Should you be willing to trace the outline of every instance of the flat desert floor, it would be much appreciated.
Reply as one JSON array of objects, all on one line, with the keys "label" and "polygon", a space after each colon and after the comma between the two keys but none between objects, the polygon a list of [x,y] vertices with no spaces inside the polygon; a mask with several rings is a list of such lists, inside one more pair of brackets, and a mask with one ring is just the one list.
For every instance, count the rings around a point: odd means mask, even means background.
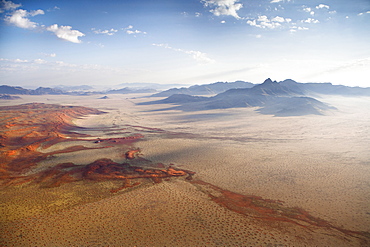
[{"label": "flat desert floor", "polygon": [[[182,177],[171,178],[159,183],[146,183],[136,187],[123,189],[116,193],[108,192],[118,181],[82,181],[63,184],[59,187],[43,188],[30,184],[4,187],[0,189],[1,245],[6,246],[370,246],[370,97],[355,97],[324,96],[320,100],[338,108],[322,116],[278,117],[259,114],[251,108],[242,108],[189,112],[165,109],[172,105],[137,105],[136,103],[154,100],[137,95],[109,95],[109,99],[97,99],[101,96],[22,96],[19,100],[0,101],[0,107],[34,102],[91,107],[107,113],[87,116],[73,120],[74,124],[85,128],[77,131],[96,137],[121,137],[124,133],[103,131],[114,128],[145,136],[132,144],[132,148],[140,148],[142,159],[196,172],[191,182]],[[62,163],[71,162],[77,165],[85,165],[102,158],[108,158],[119,163],[125,162],[126,158],[118,146],[108,148],[83,150],[76,152],[56,154],[42,161],[30,170],[29,174]],[[75,141],[58,143],[48,148],[47,151],[60,150],[73,145],[93,145]]]}]

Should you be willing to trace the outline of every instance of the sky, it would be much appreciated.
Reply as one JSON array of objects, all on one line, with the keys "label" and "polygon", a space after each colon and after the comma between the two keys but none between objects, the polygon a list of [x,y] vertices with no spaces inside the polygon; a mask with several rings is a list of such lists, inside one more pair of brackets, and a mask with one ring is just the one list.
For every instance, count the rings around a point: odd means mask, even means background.
[{"label": "sky", "polygon": [[301,82],[328,82],[350,86],[370,87],[370,0],[184,0],[77,0],[73,1],[57,0],[28,0],[14,1],[0,0],[0,84],[26,87],[68,85],[90,85],[109,86],[124,83],[141,83],[185,84],[189,85],[241,80],[260,84],[267,78],[279,81],[286,79],[292,79]]}]

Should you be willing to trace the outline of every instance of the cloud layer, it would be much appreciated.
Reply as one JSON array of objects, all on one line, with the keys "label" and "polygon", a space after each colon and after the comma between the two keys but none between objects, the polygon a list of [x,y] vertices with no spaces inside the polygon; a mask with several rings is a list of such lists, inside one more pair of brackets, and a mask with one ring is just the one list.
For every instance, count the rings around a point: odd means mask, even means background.
[{"label": "cloud layer", "polygon": [[95,30],[95,28],[90,29],[93,30],[94,33],[97,34],[104,34],[110,36],[111,36],[118,32],[118,30],[111,28],[112,29],[103,30],[97,29],[99,30]]},{"label": "cloud layer", "polygon": [[151,44],[154,46],[162,47],[168,49],[178,52],[184,53],[189,55],[200,64],[206,64],[213,63],[216,62],[212,59],[208,58],[206,53],[203,53],[199,51],[187,50],[186,50],[175,48],[172,47],[167,44]]},{"label": "cloud layer", "polygon": [[267,16],[263,15],[262,16],[258,16],[258,18],[253,20],[248,20],[247,23],[248,24],[252,26],[253,26],[264,29],[266,28],[269,29],[274,29],[282,26],[282,23],[289,23],[293,20],[289,18],[285,18],[278,16],[275,17],[270,19]]},{"label": "cloud layer", "polygon": [[77,30],[72,30],[72,26],[58,26],[58,24],[54,24],[50,26],[46,27],[30,20],[29,18],[38,15],[42,15],[46,13],[41,9],[29,11],[22,9],[18,9],[22,4],[16,4],[10,1],[3,0],[4,7],[1,10],[1,12],[9,11],[8,12],[4,20],[9,24],[25,29],[32,29],[39,28],[43,30],[49,31],[55,34],[60,39],[74,43],[81,43],[81,40],[78,38],[86,35]]}]

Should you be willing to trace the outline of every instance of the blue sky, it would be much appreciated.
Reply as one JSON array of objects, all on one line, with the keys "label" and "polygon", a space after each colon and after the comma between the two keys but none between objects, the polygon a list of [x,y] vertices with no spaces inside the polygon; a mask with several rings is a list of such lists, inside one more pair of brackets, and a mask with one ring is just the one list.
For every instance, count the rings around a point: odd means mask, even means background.
[{"label": "blue sky", "polygon": [[259,83],[269,77],[275,80],[294,79],[300,82],[330,82],[343,85],[370,87],[370,0],[185,0],[122,0],[78,0],[74,1],[52,0],[35,0],[11,1],[1,0],[0,43],[0,84],[30,86],[81,85],[85,84],[106,86],[134,82],[201,84],[219,81],[230,81],[241,80]]}]

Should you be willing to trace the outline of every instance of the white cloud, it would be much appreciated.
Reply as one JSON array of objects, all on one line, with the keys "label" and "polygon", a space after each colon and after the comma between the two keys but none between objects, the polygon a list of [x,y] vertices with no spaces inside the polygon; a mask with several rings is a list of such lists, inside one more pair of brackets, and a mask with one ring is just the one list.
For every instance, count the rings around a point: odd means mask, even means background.
[{"label": "white cloud", "polygon": [[309,30],[309,28],[305,27],[298,27],[298,30]]},{"label": "white cloud", "polygon": [[329,9],[330,7],[328,5],[320,4],[317,6],[316,5],[316,9],[320,9],[324,8]]},{"label": "white cloud", "polygon": [[312,8],[304,6],[303,7],[303,11],[304,11],[310,14],[310,15],[314,15],[315,13],[312,9]]},{"label": "white cloud", "polygon": [[366,11],[368,12],[363,12],[358,14],[358,16],[360,16],[366,14],[370,14],[370,11]]},{"label": "white cloud", "polygon": [[11,10],[16,9],[22,6],[21,4],[16,4],[10,1],[2,0],[3,8],[0,9],[0,13],[3,13],[5,9],[6,10]]},{"label": "white cloud", "polygon": [[252,26],[255,26],[259,27],[261,26],[257,25],[256,20],[251,20],[253,21],[249,20],[248,19],[247,24],[248,24]]},{"label": "white cloud", "polygon": [[57,56],[56,53],[49,53],[51,54],[47,53],[42,53],[42,55],[44,55],[46,57],[56,57]]},{"label": "white cloud", "polygon": [[[38,15],[42,15],[46,13],[41,9],[29,11],[21,9],[17,9],[6,16],[4,20],[8,23],[24,29],[33,29],[39,26],[39,24],[31,21],[28,17],[32,17]],[[41,29],[49,31],[54,33],[58,38],[75,43],[82,43],[78,38],[86,35],[77,30],[72,30],[70,26],[63,26],[57,27],[59,25],[55,24],[48,27],[41,25]],[[20,4],[15,4],[11,1],[1,0],[4,5],[0,12],[3,12],[3,10],[12,10],[17,8],[21,6]],[[54,9],[60,9],[55,6]]]},{"label": "white cloud", "polygon": [[285,18],[278,16],[277,16],[271,19],[270,20],[267,16],[263,15],[264,16],[258,16],[258,18],[254,20],[248,20],[247,23],[248,24],[259,28],[263,28],[274,29],[282,26],[282,23],[289,23],[293,20],[289,18]]},{"label": "white cloud", "polygon": [[33,11],[29,12],[25,10],[21,9],[17,9],[19,10],[16,10],[12,13],[10,15],[6,16],[5,21],[9,23],[21,28],[30,29],[36,28],[38,25],[37,23],[30,21],[31,20],[26,17],[31,16],[33,16],[41,14],[44,14],[44,11],[40,10]]},{"label": "white cloud", "polygon": [[39,64],[45,64],[48,62],[46,60],[40,59],[37,59],[33,60],[34,63]]},{"label": "white cloud", "polygon": [[274,3],[285,2],[289,2],[292,0],[273,0],[269,3]]},{"label": "white cloud", "polygon": [[303,20],[301,21],[307,23],[311,23],[316,24],[320,22],[316,19],[310,18],[305,19],[307,20]]},{"label": "white cloud", "polygon": [[214,60],[207,57],[207,54],[200,52],[201,51],[186,50],[175,48],[172,47],[167,44],[151,44],[154,46],[162,47],[168,49],[178,52],[181,52],[190,55],[193,59],[202,64],[207,64],[216,62]]},{"label": "white cloud", "polygon": [[141,31],[137,30],[131,31],[133,30],[127,30],[126,33],[129,34],[146,34],[146,32]]},{"label": "white cloud", "polygon": [[17,63],[27,63],[28,61],[29,60],[14,59],[10,59],[0,58],[0,61],[12,62]]},{"label": "white cloud", "polygon": [[119,31],[114,29],[113,28],[109,30],[99,30],[101,29],[95,30],[95,28],[92,28],[93,32],[96,34],[105,34],[109,36],[111,36],[115,34],[117,32]]},{"label": "white cloud", "polygon": [[257,21],[262,22],[270,22],[270,21],[267,16],[263,15],[264,16],[258,16],[258,17]]},{"label": "white cloud", "polygon": [[201,0],[201,2],[203,2],[205,7],[207,7],[214,8],[209,11],[212,13],[216,16],[226,15],[227,16],[232,16],[236,18],[237,19],[241,19],[237,12],[239,10],[243,7],[243,4],[237,2],[240,0]]},{"label": "white cloud", "polygon": [[223,20],[224,21],[219,22],[223,24],[227,22]]},{"label": "white cloud", "polygon": [[29,13],[31,16],[35,16],[40,14],[44,14],[44,11],[40,9],[36,10],[34,10]]},{"label": "white cloud", "polygon": [[195,17],[200,17],[202,14],[198,12],[196,12],[195,15]]},{"label": "white cloud", "polygon": [[118,68],[114,68],[95,64],[73,64],[62,61],[57,61],[53,62],[38,58],[33,60],[12,59],[0,58],[0,71],[12,71],[16,72],[35,71],[64,71],[65,73],[69,73],[85,71],[90,72],[94,71],[105,72],[109,73],[110,72],[118,72],[122,70]]},{"label": "white cloud", "polygon": [[72,27],[70,26],[58,26],[57,23],[46,28],[46,30],[47,30],[54,33],[58,38],[75,43],[81,43],[81,39],[80,41],[78,38],[86,35],[77,30],[72,30]]},{"label": "white cloud", "polygon": [[305,27],[297,26],[293,26],[292,28],[291,26],[290,32],[293,33],[297,32],[298,31],[302,31],[309,30],[309,28]]},{"label": "white cloud", "polygon": [[47,9],[48,12],[59,10],[61,9],[57,6],[55,6],[52,8]]},{"label": "white cloud", "polygon": [[126,30],[126,33],[131,35],[132,34],[147,34],[146,32],[137,30],[130,30],[134,28],[132,27],[134,26],[130,25],[123,30]]},{"label": "white cloud", "polygon": [[272,17],[271,21],[276,22],[282,22],[280,23],[284,22],[288,22],[287,23],[291,22],[292,19],[288,18],[285,18],[277,16],[273,18]]}]

